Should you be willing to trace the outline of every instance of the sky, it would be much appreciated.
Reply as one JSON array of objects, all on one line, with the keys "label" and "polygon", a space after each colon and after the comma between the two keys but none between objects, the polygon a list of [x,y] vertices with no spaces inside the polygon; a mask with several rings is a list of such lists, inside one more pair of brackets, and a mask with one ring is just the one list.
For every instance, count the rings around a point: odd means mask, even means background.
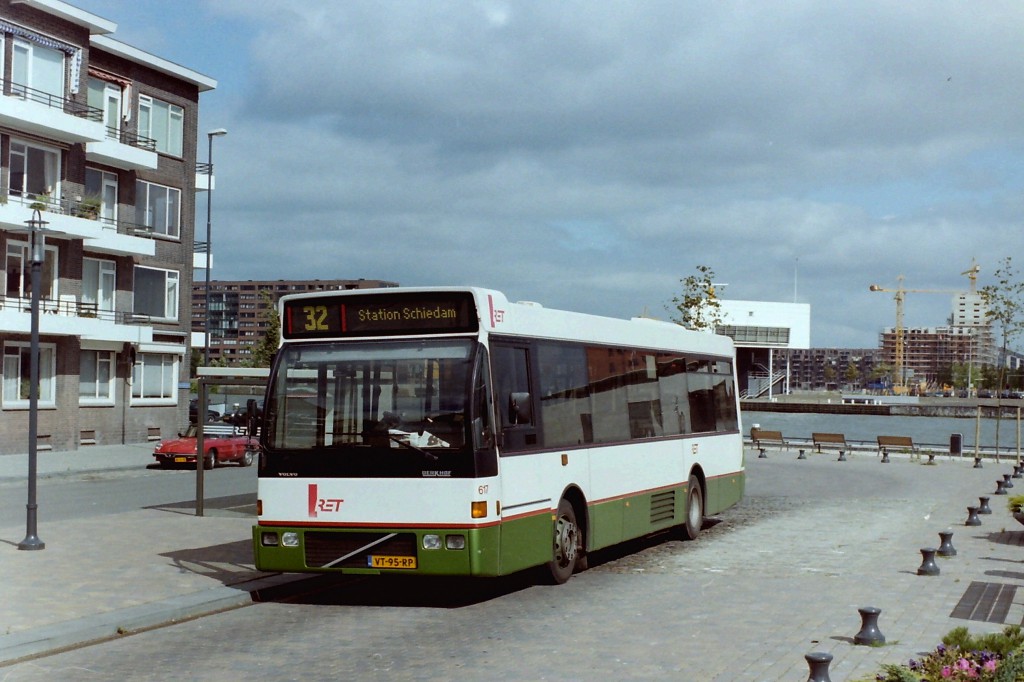
[{"label": "sky", "polygon": [[[984,287],[1007,256],[1024,268],[1024,3],[1014,0],[691,2],[684,0],[580,1],[366,0],[75,0],[71,4],[118,23],[114,38],[217,79],[218,88],[201,96],[199,161],[207,160],[206,131],[224,127],[230,132],[214,141],[213,279],[384,279],[411,286],[472,285],[500,289],[511,299],[601,315],[672,317],[671,300],[700,265],[712,268],[724,299],[809,303],[813,347],[877,347],[879,332],[896,324],[893,293],[868,291],[872,283],[892,290],[905,280],[907,327],[946,325],[954,292],[969,289],[965,273],[976,259]],[[206,204],[199,196],[197,225],[205,229]]]}]

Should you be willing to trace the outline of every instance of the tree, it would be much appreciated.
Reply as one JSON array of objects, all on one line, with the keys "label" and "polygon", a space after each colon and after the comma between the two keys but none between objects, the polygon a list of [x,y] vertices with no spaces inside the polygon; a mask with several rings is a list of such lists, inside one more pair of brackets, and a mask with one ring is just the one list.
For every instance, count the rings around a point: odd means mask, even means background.
[{"label": "tree", "polygon": [[265,289],[260,291],[260,310],[259,315],[261,320],[267,323],[264,335],[253,347],[251,365],[255,367],[270,367],[272,361],[277,349],[280,335],[280,321],[277,310],[275,298],[271,292]]},{"label": "tree", "polygon": [[675,323],[693,330],[714,332],[722,321],[720,303],[716,295],[713,281],[715,277],[714,270],[707,266],[701,265],[697,267],[697,273],[680,280],[683,290],[681,295],[673,297],[672,304],[677,314],[671,318]]},{"label": "tree", "polygon": [[[986,315],[990,322],[998,326],[1001,339],[996,389],[1000,395],[1005,386],[1006,361],[1008,348],[1012,340],[1024,330],[1024,282],[1014,267],[1010,256],[1005,256],[994,273],[996,283],[982,287],[980,292],[986,303]],[[1001,409],[997,409],[995,444],[997,449],[999,445],[999,430]]]},{"label": "tree", "polygon": [[845,378],[848,384],[852,387],[856,387],[860,382],[861,372],[856,362],[851,358],[846,367],[845,374]]}]

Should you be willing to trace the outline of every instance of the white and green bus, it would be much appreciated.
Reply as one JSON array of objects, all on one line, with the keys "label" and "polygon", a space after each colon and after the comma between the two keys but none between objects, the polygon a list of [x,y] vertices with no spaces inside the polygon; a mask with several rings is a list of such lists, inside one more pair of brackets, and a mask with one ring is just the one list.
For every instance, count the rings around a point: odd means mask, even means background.
[{"label": "white and green bus", "polygon": [[494,290],[446,287],[363,290],[284,296],[279,305],[282,342],[270,374],[262,420],[257,523],[253,530],[256,568],[267,571],[500,576],[543,565],[558,584],[586,566],[586,553],[658,531],[676,528],[691,539],[698,535],[705,517],[737,503],[744,493],[745,473],[734,368],[734,346],[729,338],[648,319],[621,320],[549,309],[534,303],[513,303]]}]

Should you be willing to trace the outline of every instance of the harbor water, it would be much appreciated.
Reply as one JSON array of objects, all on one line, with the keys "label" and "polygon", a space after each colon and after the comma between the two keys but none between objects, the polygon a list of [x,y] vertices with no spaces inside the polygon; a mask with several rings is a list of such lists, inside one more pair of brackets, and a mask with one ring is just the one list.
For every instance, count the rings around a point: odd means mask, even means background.
[{"label": "harbor water", "polygon": [[[973,450],[976,441],[982,449],[991,449],[996,447],[996,418],[982,418],[980,422],[980,436],[976,439],[976,428],[980,421],[974,418],[964,418],[921,416],[902,416],[746,411],[741,414],[744,433],[749,434],[751,427],[757,424],[763,430],[781,431],[785,438],[810,440],[814,432],[841,433],[851,443],[875,444],[878,435],[910,436],[916,444],[939,450],[948,450],[951,434],[962,434],[963,450],[965,454]],[[1000,451],[1017,450],[1021,428],[1016,418],[1002,417],[998,429],[998,443]]]}]

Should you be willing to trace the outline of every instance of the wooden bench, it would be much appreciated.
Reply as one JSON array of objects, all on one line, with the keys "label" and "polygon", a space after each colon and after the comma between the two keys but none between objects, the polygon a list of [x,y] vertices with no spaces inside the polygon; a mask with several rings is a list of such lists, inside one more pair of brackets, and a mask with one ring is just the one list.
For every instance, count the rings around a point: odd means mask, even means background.
[{"label": "wooden bench", "polygon": [[822,447],[835,447],[842,450],[848,450],[849,448],[844,435],[839,433],[818,433],[816,432],[812,434],[813,444],[817,452],[821,452]]},{"label": "wooden bench", "polygon": [[912,438],[907,436],[883,436],[881,435],[877,437],[878,455],[885,451],[896,450],[910,453],[912,460],[915,456],[920,458],[920,453],[918,448],[913,442]]},{"label": "wooden bench", "polygon": [[760,448],[766,445],[775,445],[781,447],[788,447],[788,445],[781,432],[782,431],[772,431],[757,429],[751,429],[751,438],[755,448]]}]

